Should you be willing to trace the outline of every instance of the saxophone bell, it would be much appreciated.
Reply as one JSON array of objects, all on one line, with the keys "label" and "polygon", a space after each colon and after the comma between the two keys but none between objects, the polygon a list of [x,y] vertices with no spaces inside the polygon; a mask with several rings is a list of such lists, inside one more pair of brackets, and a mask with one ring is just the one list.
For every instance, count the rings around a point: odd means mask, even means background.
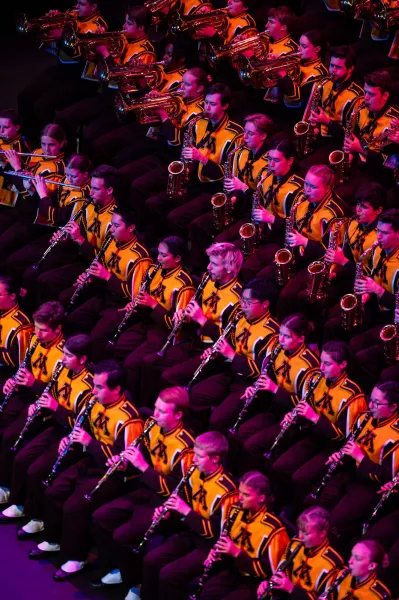
[{"label": "saxophone bell", "polygon": [[327,264],[322,261],[313,261],[308,267],[308,273],[309,275],[307,293],[309,302],[318,302],[322,301],[325,297],[325,286],[326,278],[328,275],[328,271]]},{"label": "saxophone bell", "polygon": [[296,148],[298,158],[302,158],[311,152],[311,148],[309,139],[311,135],[311,126],[308,122],[304,121],[300,121],[294,125],[295,142]]},{"label": "saxophone bell", "polygon": [[185,195],[186,191],[185,183],[187,179],[187,170],[186,166],[183,161],[177,160],[171,162],[168,167],[168,174],[167,193],[168,197],[174,199],[178,199]]},{"label": "saxophone bell", "polygon": [[347,175],[344,171],[345,163],[345,153],[341,150],[335,150],[330,153],[328,158],[330,166],[334,170],[335,174],[335,184],[336,186],[341,184],[347,179]]},{"label": "saxophone bell", "polygon": [[384,356],[387,362],[392,365],[396,363],[399,359],[399,338],[398,325],[394,324],[386,324],[381,330],[380,334],[380,338],[384,345]]},{"label": "saxophone bell", "polygon": [[346,331],[350,331],[361,323],[358,316],[359,315],[358,304],[359,300],[355,294],[347,294],[342,297],[340,302],[341,316],[341,320],[342,326]]},{"label": "saxophone bell", "polygon": [[252,223],[245,223],[240,227],[239,234],[242,244],[243,253],[246,258],[251,255],[255,252],[256,242],[256,226]]},{"label": "saxophone bell", "polygon": [[292,271],[293,255],[291,251],[287,248],[282,248],[275,253],[275,257],[274,261],[276,264],[276,281],[279,286],[283,287],[287,284],[290,279],[292,275]]},{"label": "saxophone bell", "polygon": [[227,211],[228,195],[222,192],[220,192],[213,195],[211,199],[212,210],[213,218],[213,223],[216,231],[220,231],[227,227]]}]

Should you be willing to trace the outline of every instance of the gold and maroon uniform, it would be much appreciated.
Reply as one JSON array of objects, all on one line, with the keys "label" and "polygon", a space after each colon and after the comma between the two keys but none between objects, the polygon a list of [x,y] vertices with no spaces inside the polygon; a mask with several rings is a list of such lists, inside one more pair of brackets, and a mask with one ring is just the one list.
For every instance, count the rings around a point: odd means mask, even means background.
[{"label": "gold and maroon uniform", "polygon": [[[107,31],[108,25],[102,17],[99,11],[97,11],[90,16],[81,18],[79,16],[76,21],[76,34],[91,34],[98,33],[99,29],[103,31]],[[79,46],[72,56],[64,51],[61,46],[58,56],[59,61],[62,63],[74,63],[79,62],[80,54]],[[51,44],[58,48],[58,43],[57,40]]]},{"label": "gold and maroon uniform", "polygon": [[297,107],[301,106],[302,88],[308,87],[328,76],[328,71],[319,57],[318,59],[311,61],[307,61],[300,64],[300,75],[297,80],[293,80],[287,76],[283,78],[282,85],[284,93],[284,102],[287,107]]},{"label": "gold and maroon uniform", "polygon": [[108,204],[102,207],[98,207],[93,204],[88,205],[81,221],[83,230],[83,234],[86,238],[86,242],[81,246],[83,246],[87,243],[97,251],[100,249],[107,235],[111,222],[112,216],[116,203],[113,198]]},{"label": "gold and maroon uniform", "polygon": [[387,256],[386,252],[379,246],[377,246],[374,251],[372,258],[372,264],[371,277],[381,286],[386,290],[382,297],[378,298],[378,305],[381,310],[388,310],[392,305],[395,292],[398,288],[399,274],[399,246]]},{"label": "gold and maroon uniform", "polygon": [[84,407],[88,401],[92,400],[93,377],[90,371],[86,368],[81,369],[80,373],[76,373],[64,367],[52,389],[52,395],[58,401],[58,406],[54,413],[54,418],[57,423],[61,423],[65,426],[73,427],[77,416]]},{"label": "gold and maroon uniform", "polygon": [[204,109],[204,96],[202,95],[196,98],[185,101],[183,112],[175,119],[169,119],[163,123],[160,129],[170,146],[175,147],[181,147],[187,127],[194,118],[203,113]]},{"label": "gold and maroon uniform", "polygon": [[[149,294],[157,300],[158,305],[151,313],[151,318],[156,324],[171,330],[173,326],[173,316],[176,310],[185,309],[194,294],[195,290],[191,277],[183,267],[177,266],[177,268],[165,270],[161,269],[156,274],[150,285]],[[150,267],[150,275],[152,267]]]},{"label": "gold and maroon uniform", "polygon": [[20,308],[17,303],[13,307],[6,311],[0,311],[0,361],[4,366],[11,367],[17,367],[23,360],[32,335],[33,327],[29,318]]},{"label": "gold and maroon uniform", "polygon": [[365,151],[370,152],[370,151],[384,154],[384,145],[388,142],[383,134],[389,129],[392,119],[399,119],[399,110],[394,106],[388,105],[384,110],[376,114],[371,113],[366,106],[360,110],[356,116],[354,127],[354,133],[360,140],[362,146]]},{"label": "gold and maroon uniform", "polygon": [[256,33],[256,25],[255,21],[251,15],[244,11],[240,14],[235,16],[228,16],[228,27],[226,32],[223,37],[224,41],[224,44],[228,44],[237,36],[245,33],[252,29],[251,34]]},{"label": "gold and maroon uniform", "polygon": [[111,274],[111,278],[106,283],[106,291],[112,295],[116,295],[121,299],[125,300],[131,298],[131,294],[136,295],[145,274],[151,263],[151,260],[146,249],[138,240],[135,235],[129,241],[122,244],[118,243],[113,239],[107,248],[101,260],[101,262]]},{"label": "gold and maroon uniform", "polygon": [[232,278],[231,280],[222,285],[209,279],[203,291],[201,307],[208,321],[202,328],[201,333],[201,338],[203,342],[208,343],[212,342],[212,337],[218,337],[226,325],[232,312],[239,301],[242,290],[242,285],[238,282],[237,278]]},{"label": "gold and maroon uniform", "polygon": [[[55,226],[66,223],[72,217],[76,214],[89,195],[90,189],[89,183],[78,189],[59,186],[55,194],[40,198],[35,223],[42,225]],[[65,176],[62,183],[69,183]]]},{"label": "gold and maroon uniform", "polygon": [[274,40],[269,36],[269,50],[268,54],[273,55],[277,57],[284,56],[293,53],[297,52],[298,48],[298,44],[293,40],[289,34],[278,40]]},{"label": "gold and maroon uniform", "polygon": [[344,211],[330,190],[323,199],[315,205],[311,203],[307,200],[303,200],[296,209],[295,220],[295,224],[294,228],[307,238],[312,241],[322,244],[326,248],[323,238],[329,230],[329,225],[333,219],[344,217]]},{"label": "gold and maroon uniform", "polygon": [[[376,573],[372,572],[364,581],[360,582],[349,573],[343,580],[329,597],[332,600],[347,600],[356,598],[358,600],[388,600],[392,597],[390,591],[377,577]],[[327,585],[332,585],[335,580],[341,576],[342,571],[330,577]]]},{"label": "gold and maroon uniform", "polygon": [[243,148],[235,153],[233,161],[232,174],[237,177],[247,185],[252,192],[255,191],[258,182],[263,174],[267,169],[268,165],[268,153],[263,146],[258,153],[254,154],[254,152],[245,146]]},{"label": "gold and maroon uniform", "polygon": [[262,190],[261,201],[265,209],[276,217],[280,217],[281,219],[285,219],[289,213],[292,206],[299,198],[302,193],[303,196],[303,188],[304,180],[290,171],[285,176],[277,177],[271,173],[262,181]]},{"label": "gold and maroon uniform", "polygon": [[[64,340],[61,332],[59,333],[53,341],[44,343],[39,343],[36,347],[30,359],[30,365],[28,365],[35,379],[35,382],[31,389],[34,392],[40,393],[48,382],[49,382],[55,369],[62,359]],[[35,344],[37,337],[35,333],[30,341],[29,348],[31,348]]]}]

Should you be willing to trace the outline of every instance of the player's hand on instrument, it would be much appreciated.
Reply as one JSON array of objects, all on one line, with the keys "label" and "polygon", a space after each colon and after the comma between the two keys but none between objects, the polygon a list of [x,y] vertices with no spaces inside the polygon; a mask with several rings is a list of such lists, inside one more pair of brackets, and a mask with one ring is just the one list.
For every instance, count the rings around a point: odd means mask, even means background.
[{"label": "player's hand on instrument", "polygon": [[230,177],[232,178],[225,179],[223,185],[226,190],[230,193],[234,191],[235,190],[240,190],[245,192],[245,191],[249,189],[247,185],[237,177]]},{"label": "player's hand on instrument", "polygon": [[48,196],[49,192],[46,184],[46,180],[42,177],[40,175],[36,175],[32,181],[33,184],[40,198],[42,199]]},{"label": "player's hand on instrument", "polygon": [[276,393],[278,389],[278,385],[264,373],[258,378],[259,389],[263,391],[268,391],[272,393]]},{"label": "player's hand on instrument", "polygon": [[308,242],[308,239],[295,230],[291,231],[293,232],[288,233],[287,238],[288,243],[290,247],[306,246]]},{"label": "player's hand on instrument", "polygon": [[18,386],[17,385],[16,382],[14,378],[10,378],[4,383],[3,388],[3,394],[5,395],[9,393],[14,389]]},{"label": "player's hand on instrument", "polygon": [[255,209],[252,212],[252,217],[255,222],[260,223],[262,222],[267,223],[274,223],[275,218],[274,217],[269,211],[262,207]]},{"label": "player's hand on instrument", "polygon": [[23,179],[22,183],[25,190],[31,192],[32,194],[35,190],[35,188],[33,184],[32,179]]},{"label": "player's hand on instrument", "polygon": [[240,552],[240,548],[226,535],[221,537],[220,537],[215,546],[216,551],[221,554],[228,554],[236,558]]},{"label": "player's hand on instrument", "polygon": [[208,567],[217,561],[221,560],[221,558],[218,554],[214,548],[212,548],[204,562],[204,567]]},{"label": "player's hand on instrument", "polygon": [[51,395],[51,394],[48,393],[44,394],[39,398],[38,403],[41,408],[45,408],[54,411],[58,408],[59,404],[55,398]]},{"label": "player's hand on instrument", "polygon": [[108,281],[111,277],[111,272],[110,272],[102,265],[97,261],[94,261],[90,266],[89,271],[90,275],[97,277],[106,281]]},{"label": "player's hand on instrument", "polygon": [[[117,464],[120,460],[120,456],[111,456],[106,462],[106,466],[110,468]],[[127,469],[127,461],[124,460],[119,464],[118,469],[120,471],[126,471]],[[123,454],[124,458],[126,450]]]},{"label": "player's hand on instrument", "polygon": [[141,452],[139,448],[135,447],[128,447],[123,453],[125,460],[129,462],[135,467],[142,472],[146,471],[149,466]]},{"label": "player's hand on instrument", "polygon": [[326,252],[325,257],[328,262],[332,264],[337,264],[342,266],[346,264],[348,260],[345,256],[342,248],[341,247],[337,247],[335,251],[331,248],[329,248]]},{"label": "player's hand on instrument", "polygon": [[157,306],[157,301],[151,295],[144,291],[140,291],[137,297],[137,304],[141,306],[147,306],[153,309]]},{"label": "player's hand on instrument", "polygon": [[176,495],[172,494],[165,503],[165,507],[169,509],[169,510],[173,510],[185,516],[188,515],[191,510],[191,508],[183,499]]},{"label": "player's hand on instrument", "polygon": [[196,301],[192,299],[189,303],[186,308],[186,312],[187,316],[201,325],[205,324],[207,320],[201,308],[197,302]]},{"label": "player's hand on instrument", "polygon": [[15,150],[5,150],[5,156],[10,166],[16,171],[20,171],[22,167],[20,157]]},{"label": "player's hand on instrument", "polygon": [[67,232],[71,239],[77,243],[81,244],[84,242],[84,238],[81,234],[80,228],[78,224],[77,223],[73,221],[69,221],[64,227],[65,231]]},{"label": "player's hand on instrument", "polygon": [[306,401],[302,400],[298,403],[298,404],[296,408],[297,412],[298,415],[316,424],[319,420],[319,416],[313,408]]},{"label": "player's hand on instrument", "polygon": [[36,408],[36,403],[31,403],[33,404],[29,405],[28,410],[28,416],[31,417],[33,415]]},{"label": "player's hand on instrument", "polygon": [[316,124],[316,123],[328,125],[330,121],[329,117],[327,115],[324,110],[320,107],[319,106],[316,110],[312,110],[310,116],[309,120],[312,125]]},{"label": "player's hand on instrument", "polygon": [[28,387],[32,387],[35,381],[35,379],[33,375],[28,369],[24,368],[19,370],[15,378],[17,383],[17,384],[22,385]]},{"label": "player's hand on instrument", "polygon": [[162,513],[163,513],[163,519],[166,519],[170,517],[170,513],[168,510],[165,514],[164,511],[164,510],[162,506],[155,508],[154,515],[153,513],[152,521],[155,521],[159,519]]},{"label": "player's hand on instrument", "polygon": [[261,582],[257,589],[257,596],[260,597],[265,593],[268,587],[269,583],[267,580],[265,580]]},{"label": "player's hand on instrument", "polygon": [[345,152],[348,153],[364,153],[364,151],[359,139],[354,135],[352,134],[351,136],[346,138],[344,141],[343,147]]},{"label": "player's hand on instrument", "polygon": [[183,149],[182,154],[183,158],[187,160],[193,160],[201,162],[205,165],[208,161],[208,158],[206,154],[202,152],[192,145],[189,146]]},{"label": "player's hand on instrument", "polygon": [[90,283],[91,282],[91,278],[89,277],[88,279],[85,273],[83,273],[78,276],[77,280],[73,285],[73,287],[81,286],[86,284],[86,282]]},{"label": "player's hand on instrument", "polygon": [[397,493],[398,491],[398,489],[396,489],[395,484],[395,483],[391,480],[380,487],[379,491],[376,493],[381,494],[391,491],[395,486],[395,490],[394,488],[393,490],[393,493]]},{"label": "player's hand on instrument", "polygon": [[216,344],[215,348],[219,354],[230,360],[233,360],[236,354],[234,350],[228,343],[225,339],[219,339]]},{"label": "player's hand on instrument", "polygon": [[251,397],[255,391],[255,390],[254,386],[250,386],[246,388],[243,395],[242,394],[241,399],[245,399],[245,400]]},{"label": "player's hand on instrument", "polygon": [[[176,324],[180,322],[183,316],[184,309],[177,309],[174,313],[172,319],[174,324]],[[188,322],[190,320],[188,316],[186,316],[185,321],[186,322]]]},{"label": "player's hand on instrument", "polygon": [[59,454],[63,452],[64,451],[66,447],[69,442],[69,439],[67,435],[66,437],[62,438],[59,444],[58,451]]},{"label": "player's hand on instrument", "polygon": [[294,586],[290,579],[285,575],[286,574],[281,572],[277,572],[272,576],[271,580],[273,584],[273,588],[279,590],[284,591],[288,593],[292,593]]},{"label": "player's hand on instrument", "polygon": [[92,438],[85,430],[79,427],[75,428],[71,435],[72,442],[79,443],[83,446],[88,446]]},{"label": "player's hand on instrument", "polygon": [[295,417],[292,412],[291,410],[290,412],[285,415],[280,423],[281,426],[287,426],[291,424],[295,419]]},{"label": "player's hand on instrument", "polygon": [[360,462],[364,459],[365,455],[360,447],[353,441],[348,441],[345,445],[343,449],[343,453],[351,457],[358,462]]},{"label": "player's hand on instrument", "polygon": [[381,286],[370,277],[362,277],[355,282],[354,289],[355,293],[366,294],[371,294],[373,293],[379,295],[384,292],[384,288]]},{"label": "player's hand on instrument", "polygon": [[118,309],[119,312],[123,311],[126,312],[130,312],[132,310],[133,306],[133,302],[131,300],[125,307]]},{"label": "player's hand on instrument", "polygon": [[202,354],[200,358],[202,359],[200,360],[205,360],[210,357],[213,351],[212,352],[212,348],[207,348]]}]

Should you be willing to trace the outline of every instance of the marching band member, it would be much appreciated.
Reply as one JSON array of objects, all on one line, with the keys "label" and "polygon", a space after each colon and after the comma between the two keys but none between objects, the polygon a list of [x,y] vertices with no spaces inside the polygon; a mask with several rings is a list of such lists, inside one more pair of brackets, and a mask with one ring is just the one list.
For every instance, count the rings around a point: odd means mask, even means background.
[{"label": "marching band member", "polygon": [[9,373],[11,369],[16,368],[22,362],[29,344],[30,338],[32,334],[32,324],[30,319],[19,306],[18,301],[19,291],[16,283],[11,276],[5,275],[0,275],[0,363],[2,367],[2,377]]},{"label": "marching band member", "polygon": [[298,45],[292,38],[290,34],[290,26],[292,23],[294,16],[291,10],[285,6],[271,7],[267,13],[267,21],[265,27],[265,32],[269,38],[269,50],[267,58],[277,58],[298,51]]},{"label": "marching band member", "polygon": [[122,486],[121,478],[116,473],[88,500],[85,495],[90,493],[104,472],[106,461],[113,455],[119,454],[143,432],[143,424],[135,407],[125,396],[125,373],[117,361],[101,361],[94,367],[93,394],[97,401],[90,412],[89,421],[90,433],[83,428],[75,428],[71,439],[85,448],[88,456],[69,468],[56,479],[52,486],[45,491],[44,527],[46,532],[46,541],[40,543],[28,555],[33,559],[39,559],[61,551],[67,560],[53,576],[55,581],[62,581],[85,568],[90,544],[90,535],[91,515],[94,510],[120,493]]}]

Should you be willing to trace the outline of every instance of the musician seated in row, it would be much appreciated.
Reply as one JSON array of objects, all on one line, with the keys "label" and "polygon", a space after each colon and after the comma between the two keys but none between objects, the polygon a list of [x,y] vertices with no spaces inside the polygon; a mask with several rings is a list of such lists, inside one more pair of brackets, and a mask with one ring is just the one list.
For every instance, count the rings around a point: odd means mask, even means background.
[{"label": "musician seated in row", "polygon": [[295,598],[306,598],[310,600],[315,597],[319,597],[324,590],[330,574],[334,573],[344,565],[341,557],[330,544],[329,537],[333,525],[329,514],[323,507],[313,507],[305,510],[297,519],[298,537],[294,537],[287,546],[282,562],[282,571],[277,566],[277,571],[269,581],[265,581],[260,584],[258,591],[260,598],[267,597],[266,592],[271,583],[272,591],[284,592]]},{"label": "musician seated in row", "polygon": [[269,50],[267,56],[264,58],[272,59],[289,54],[298,50],[298,45],[291,37],[290,30],[294,17],[291,9],[286,6],[279,6],[268,9],[267,16],[267,21],[265,25],[265,32],[269,39]]},{"label": "musician seated in row", "polygon": [[[2,478],[12,473],[9,486],[10,490],[9,507],[1,513],[0,518],[3,523],[24,516],[31,518],[18,532],[18,538],[25,539],[43,530],[43,496],[45,488],[43,484],[57,459],[59,450],[66,444],[65,432],[71,428],[77,416],[92,399],[92,376],[87,365],[90,348],[90,338],[84,334],[68,338],[63,348],[62,361],[63,369],[52,378],[53,384],[50,390],[41,394],[37,401],[42,410],[24,436],[25,445],[18,446],[18,453],[9,452],[25,424],[18,419],[4,431],[2,450],[0,456],[0,469]],[[64,461],[58,472],[84,457],[76,446]],[[42,418],[46,418],[46,428],[41,432],[39,425]],[[36,407],[33,403],[29,408],[29,416]]]},{"label": "musician seated in row", "polygon": [[[196,39],[200,39],[205,38],[215,46],[222,46],[228,44],[239,35],[243,35],[248,32],[251,34],[257,31],[255,21],[248,11],[254,4],[253,0],[228,0],[225,8],[221,9],[226,13],[226,27],[213,27],[212,25],[200,26],[194,30],[188,32]],[[206,7],[198,9],[197,14],[206,14],[210,7]]]},{"label": "musician seated in row", "polygon": [[1,367],[0,376],[3,383],[6,378],[17,369],[22,362],[29,344],[33,329],[31,320],[21,308],[19,304],[19,300],[20,290],[16,282],[11,276],[5,275],[0,275],[0,363]]},{"label": "musician seated in row", "polygon": [[[186,461],[182,461],[182,475],[186,474],[189,467],[194,464],[196,468],[188,478],[182,497],[172,493],[163,506],[170,512],[170,526],[173,532],[161,545],[145,554],[143,562],[140,596],[142,600],[164,600],[172,598],[183,599],[187,597],[187,587],[194,578],[201,575],[204,561],[219,535],[222,509],[227,509],[228,505],[236,501],[236,486],[229,474],[221,464],[228,451],[228,442],[221,433],[210,431],[195,438],[193,456],[188,456]],[[155,508],[154,518],[159,517],[163,507]],[[136,600],[137,596],[132,594],[128,595],[129,600]],[[175,533],[177,523],[179,532]]]},{"label": "musician seated in row", "polygon": [[71,438],[73,442],[79,444],[86,449],[87,456],[77,463],[71,466],[54,481],[53,486],[46,488],[44,502],[44,526],[47,538],[29,553],[30,559],[40,559],[61,551],[66,561],[53,576],[55,581],[63,581],[86,567],[90,542],[91,516],[95,509],[117,496],[123,491],[123,478],[121,474],[115,473],[90,497],[91,492],[105,472],[107,460],[113,455],[118,455],[143,432],[143,424],[134,405],[125,396],[125,373],[117,361],[101,361],[94,367],[93,394],[97,401],[90,413],[87,426],[75,428]]},{"label": "musician seated in row", "polygon": [[[129,480],[131,491],[96,510],[93,516],[96,543],[102,568],[106,575],[92,582],[92,587],[97,588],[111,586],[123,582],[130,588],[139,582],[142,563],[140,555],[134,553],[133,549],[141,542],[152,521],[155,507],[161,506],[173,491],[181,478],[186,451],[192,448],[194,440],[189,430],[184,427],[184,417],[189,401],[188,393],[183,388],[175,387],[162,390],[155,402],[153,416],[146,421],[143,429],[147,432],[139,447],[130,448],[124,452],[125,461],[123,468],[128,474],[132,472],[141,476]],[[117,459],[109,459],[109,466]]]},{"label": "musician seated in row", "polygon": [[[132,301],[125,308],[125,313],[118,311],[119,320],[130,315],[119,337],[114,338],[116,343],[112,348],[108,346],[108,351],[117,358],[123,360],[127,371],[129,391],[141,406],[151,406],[159,390],[160,371],[158,365],[158,354],[168,338],[175,323],[175,317],[186,309],[195,292],[194,284],[186,266],[187,248],[185,242],[180,238],[171,236],[162,240],[159,245],[156,265],[151,265],[139,289],[132,292]],[[179,332],[171,342],[179,345],[190,336],[190,332]],[[106,309],[102,319],[95,329],[102,326],[102,320],[111,321],[115,313]]]}]

